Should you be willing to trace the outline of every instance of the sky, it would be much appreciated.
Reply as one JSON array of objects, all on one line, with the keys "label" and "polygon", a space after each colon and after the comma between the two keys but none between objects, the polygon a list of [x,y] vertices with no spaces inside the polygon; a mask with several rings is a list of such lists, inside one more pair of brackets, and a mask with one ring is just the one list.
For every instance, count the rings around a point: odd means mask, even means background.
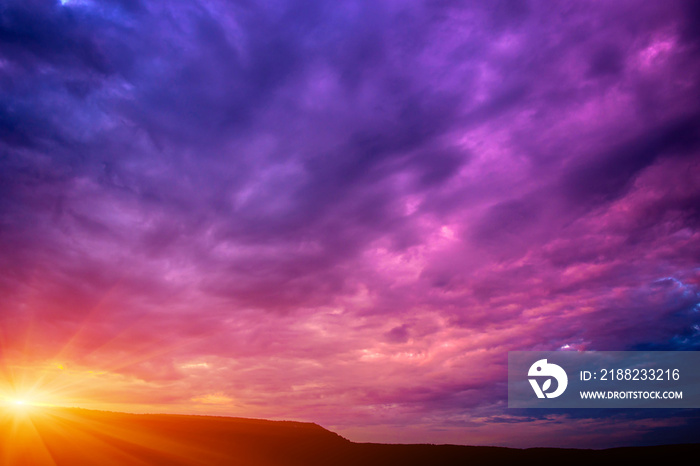
[{"label": "sky", "polygon": [[316,422],[354,441],[448,443],[480,445],[597,447],[689,441],[700,426],[700,414],[693,410],[532,411],[507,409],[507,353],[516,350],[700,350],[700,7],[698,2],[407,1],[218,0],[5,0],[0,5],[0,393],[4,398],[118,411],[207,414]]}]

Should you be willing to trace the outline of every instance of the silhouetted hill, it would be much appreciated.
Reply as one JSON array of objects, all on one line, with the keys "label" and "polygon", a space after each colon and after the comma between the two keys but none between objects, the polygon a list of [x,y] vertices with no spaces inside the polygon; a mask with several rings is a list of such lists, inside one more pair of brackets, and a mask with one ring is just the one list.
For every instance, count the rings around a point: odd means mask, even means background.
[{"label": "silhouetted hill", "polygon": [[152,414],[142,415],[62,408],[37,408],[25,414],[5,412],[0,419],[2,438],[0,449],[1,464],[8,465],[169,465],[330,466],[358,465],[362,466],[421,465],[528,464],[594,465],[599,464],[662,464],[676,458],[698,458],[700,444],[650,447],[634,447],[603,450],[550,449],[544,448],[518,449],[445,445],[394,445],[353,443],[315,424],[283,421],[273,421],[220,417]]}]

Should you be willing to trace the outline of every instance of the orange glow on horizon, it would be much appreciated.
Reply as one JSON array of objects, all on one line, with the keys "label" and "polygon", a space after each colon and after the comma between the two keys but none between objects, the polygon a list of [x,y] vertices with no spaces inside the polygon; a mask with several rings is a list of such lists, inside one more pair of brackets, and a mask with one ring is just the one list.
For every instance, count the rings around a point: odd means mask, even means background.
[{"label": "orange glow on horizon", "polygon": [[[226,425],[233,425],[237,422],[234,418],[221,429],[218,421],[199,418],[163,417],[156,415],[138,415],[67,408],[58,408],[35,406],[18,404],[30,409],[20,410],[0,408],[0,466],[14,466],[19,464],[55,466],[61,464],[76,466],[82,465],[167,464],[231,464],[230,452],[222,445],[229,445],[230,433]],[[207,447],[212,432],[202,435],[190,428],[197,427],[199,422],[207,426],[215,425],[220,431],[214,441],[221,443]],[[245,464],[260,464],[255,461],[249,461]]]}]

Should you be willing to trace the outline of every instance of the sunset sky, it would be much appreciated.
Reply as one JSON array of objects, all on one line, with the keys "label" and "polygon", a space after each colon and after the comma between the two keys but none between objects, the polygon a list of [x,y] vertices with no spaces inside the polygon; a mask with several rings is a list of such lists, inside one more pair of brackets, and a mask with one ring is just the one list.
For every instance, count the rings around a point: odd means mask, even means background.
[{"label": "sunset sky", "polygon": [[506,355],[513,350],[700,350],[700,1],[533,1],[269,0],[5,0],[0,3],[0,399],[120,411],[206,414],[313,421],[354,441],[455,443],[477,445],[598,447],[697,440],[700,418],[698,410],[508,410]]}]

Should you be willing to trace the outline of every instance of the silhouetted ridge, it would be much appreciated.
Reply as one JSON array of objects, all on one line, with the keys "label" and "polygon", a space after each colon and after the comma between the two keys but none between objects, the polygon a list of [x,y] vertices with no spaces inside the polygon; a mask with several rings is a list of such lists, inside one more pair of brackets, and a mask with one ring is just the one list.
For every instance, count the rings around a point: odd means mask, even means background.
[{"label": "silhouetted ridge", "polygon": [[313,423],[205,416],[150,414],[131,414],[68,408],[41,408],[23,416],[6,413],[2,418],[2,441],[0,452],[4,464],[58,465],[62,466],[138,464],[158,465],[341,466],[359,465],[364,466],[416,465],[533,464],[595,465],[600,464],[662,464],[670,458],[695,457],[700,453],[700,444],[587,450],[542,448],[522,449],[444,445],[393,445],[352,442]]}]

